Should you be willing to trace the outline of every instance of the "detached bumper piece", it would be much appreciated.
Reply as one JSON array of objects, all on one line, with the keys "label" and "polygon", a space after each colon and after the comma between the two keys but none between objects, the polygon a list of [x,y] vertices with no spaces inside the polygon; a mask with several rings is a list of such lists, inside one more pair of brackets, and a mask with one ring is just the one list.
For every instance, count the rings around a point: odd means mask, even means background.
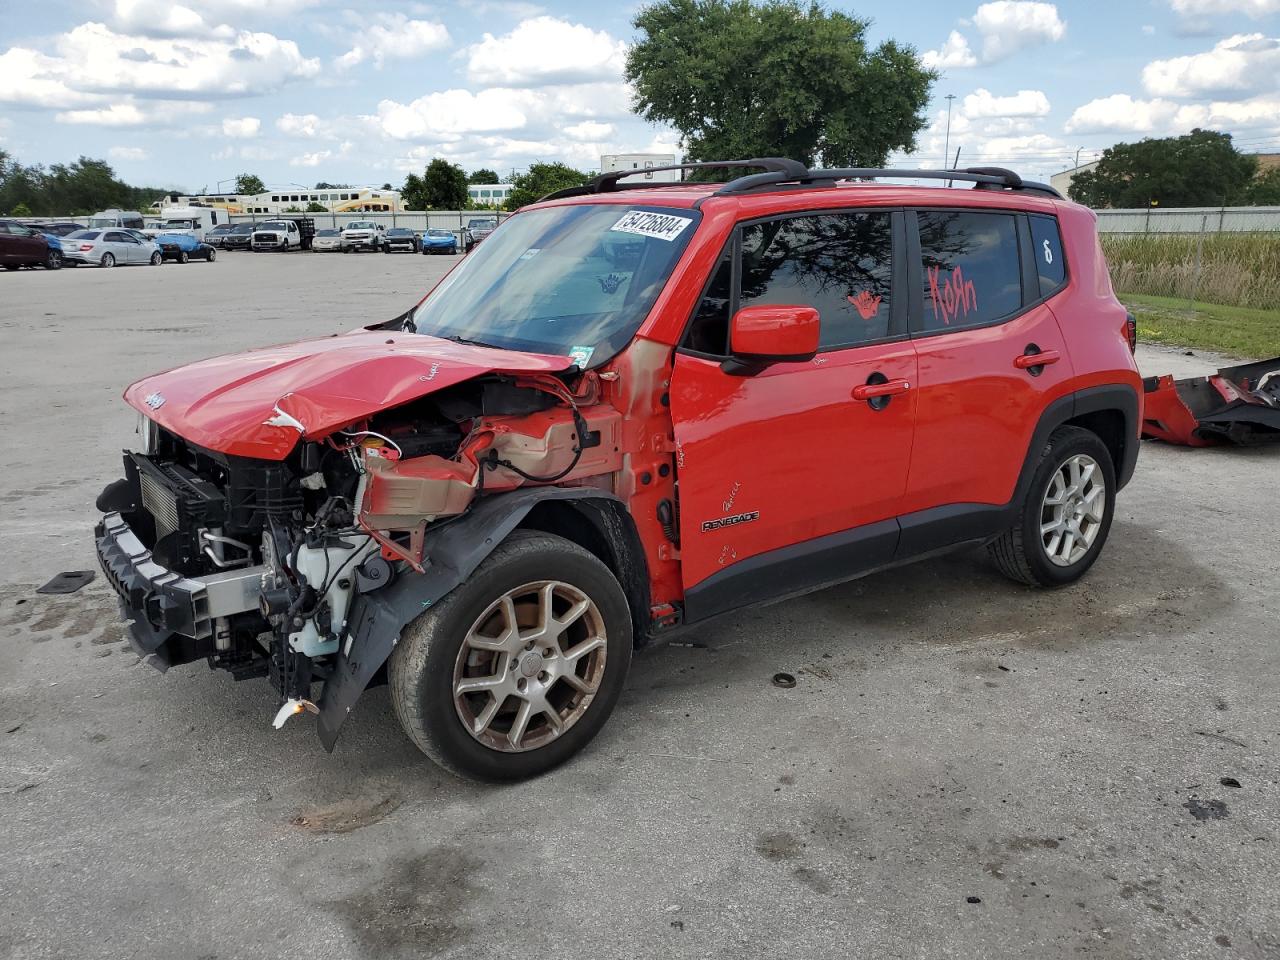
[{"label": "detached bumper piece", "polygon": [[104,574],[119,596],[122,617],[130,622],[130,642],[136,653],[163,671],[172,665],[205,656],[213,641],[213,623],[217,618],[257,609],[264,567],[257,566],[198,577],[186,577],[159,564],[119,513],[108,513],[95,529],[96,551]]},{"label": "detached bumper piece", "polygon": [[1206,446],[1224,443],[1247,445],[1280,441],[1280,356],[1269,360],[1225,368],[1210,376],[1176,380],[1170,375],[1145,378],[1143,436],[1189,446]]}]

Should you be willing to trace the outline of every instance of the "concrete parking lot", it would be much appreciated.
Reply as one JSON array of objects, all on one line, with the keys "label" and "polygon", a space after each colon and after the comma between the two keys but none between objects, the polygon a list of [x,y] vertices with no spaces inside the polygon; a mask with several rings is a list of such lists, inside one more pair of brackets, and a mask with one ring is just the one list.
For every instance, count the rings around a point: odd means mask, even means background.
[{"label": "concrete parking lot", "polygon": [[[454,260],[450,257],[236,254],[203,264],[0,274],[0,416],[6,435],[0,502],[0,958],[259,958],[1016,957],[1275,957],[1280,955],[1280,667],[1276,559],[1280,449],[1182,449],[1146,444],[1101,560],[1081,584],[1051,593],[1007,583],[978,551],[895,571],[722,621],[636,658],[622,703],[598,740],[570,765],[535,782],[499,788],[460,782],[431,766],[398,729],[384,687],[363,698],[331,756],[322,751],[309,716],[272,731],[275,694],[262,679],[239,684],[198,664],[160,675],[129,652],[103,579],[66,598],[33,591],[60,570],[92,568],[93,497],[118,471],[136,419],[118,397],[133,378],[212,354],[347,329],[401,312]],[[1143,348],[1143,372],[1205,373],[1217,359]],[[770,685],[780,669],[799,677],[794,690]]]}]

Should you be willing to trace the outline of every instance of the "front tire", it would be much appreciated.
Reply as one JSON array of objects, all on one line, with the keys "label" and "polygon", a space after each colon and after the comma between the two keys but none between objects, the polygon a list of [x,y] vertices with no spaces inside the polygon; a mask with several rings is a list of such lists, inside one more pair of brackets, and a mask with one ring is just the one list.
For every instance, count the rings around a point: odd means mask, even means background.
[{"label": "front tire", "polygon": [[618,580],[597,557],[567,539],[532,531],[515,531],[460,586],[406,627],[388,663],[391,698],[397,717],[414,743],[440,766],[460,776],[495,781],[520,780],[547,772],[583,748],[604,725],[619,698],[630,662],[633,638],[629,607]]},{"label": "front tire", "polygon": [[1109,451],[1095,433],[1075,426],[1063,426],[1053,432],[1045,446],[1028,491],[1017,523],[989,545],[989,550],[1001,572],[1013,580],[1030,585],[1056,587],[1075,582],[1093,565],[1105,544],[1113,518],[1116,487],[1115,469]]},{"label": "front tire", "polygon": [[211,247],[208,251],[205,258],[207,262],[214,262],[216,259],[216,250]]},{"label": "front tire", "polygon": [[59,270],[62,266],[62,257],[60,251],[50,249],[47,254],[44,264],[45,268],[49,270]]},{"label": "front tire", "polygon": [[187,251],[184,250],[179,252],[178,257],[178,263],[185,264],[189,263],[190,258]]}]

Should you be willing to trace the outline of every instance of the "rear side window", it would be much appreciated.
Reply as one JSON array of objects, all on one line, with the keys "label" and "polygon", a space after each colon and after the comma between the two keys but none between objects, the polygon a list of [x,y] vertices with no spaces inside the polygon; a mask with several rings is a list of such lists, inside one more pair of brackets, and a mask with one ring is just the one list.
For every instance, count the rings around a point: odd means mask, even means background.
[{"label": "rear side window", "polygon": [[1033,252],[1039,277],[1040,297],[1048,297],[1064,285],[1066,278],[1066,266],[1058,224],[1056,218],[1031,214],[1029,218]]},{"label": "rear side window", "polygon": [[1022,302],[1021,273],[1015,216],[1011,214],[968,211],[934,211],[917,213],[922,260],[923,310],[917,322],[918,328],[928,332],[985,325],[1001,320],[1020,310]]}]

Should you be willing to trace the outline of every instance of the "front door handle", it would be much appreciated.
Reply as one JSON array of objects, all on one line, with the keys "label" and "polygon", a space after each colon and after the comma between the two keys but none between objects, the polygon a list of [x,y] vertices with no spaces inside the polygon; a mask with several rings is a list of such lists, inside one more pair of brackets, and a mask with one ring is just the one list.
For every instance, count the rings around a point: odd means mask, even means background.
[{"label": "front door handle", "polygon": [[896,379],[875,383],[867,383],[854,388],[852,392],[853,399],[859,401],[868,401],[879,398],[886,398],[906,393],[910,388],[910,382],[904,379]]}]

